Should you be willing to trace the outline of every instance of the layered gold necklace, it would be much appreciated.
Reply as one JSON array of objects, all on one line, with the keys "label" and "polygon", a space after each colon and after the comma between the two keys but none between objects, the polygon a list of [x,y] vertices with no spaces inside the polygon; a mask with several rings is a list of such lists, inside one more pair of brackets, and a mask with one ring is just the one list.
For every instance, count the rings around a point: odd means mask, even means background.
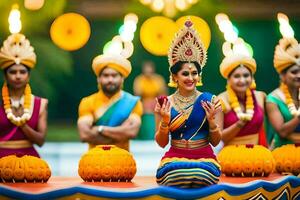
[{"label": "layered gold necklace", "polygon": [[294,103],[290,93],[286,84],[282,83],[281,82],[280,89],[283,93],[285,97],[285,102],[288,107],[290,113],[294,116],[299,116],[300,114],[300,107],[297,109]]},{"label": "layered gold necklace", "polygon": [[[193,107],[190,105],[194,104],[195,101],[197,97],[200,92],[196,90],[194,90],[193,94],[190,96],[186,97],[181,95],[178,90],[177,90],[172,97],[173,99],[174,104],[174,108],[179,112],[183,113],[187,112],[187,110],[186,108],[190,106]],[[188,110],[190,110],[189,108]]]},{"label": "layered gold necklace", "polygon": [[253,118],[254,112],[254,106],[252,94],[250,89],[249,87],[246,91],[246,112],[243,112],[241,108],[240,104],[236,95],[232,88],[228,85],[226,87],[229,98],[229,102],[231,106],[235,112],[238,118],[242,120],[249,121]]},{"label": "layered gold necklace", "polygon": [[11,122],[17,126],[20,126],[26,123],[30,118],[31,97],[31,89],[28,83],[27,85],[26,85],[24,93],[24,108],[22,116],[15,116],[12,111],[11,104],[11,99],[9,95],[9,90],[6,83],[5,82],[2,88],[2,95],[5,112],[7,116],[7,117]]}]

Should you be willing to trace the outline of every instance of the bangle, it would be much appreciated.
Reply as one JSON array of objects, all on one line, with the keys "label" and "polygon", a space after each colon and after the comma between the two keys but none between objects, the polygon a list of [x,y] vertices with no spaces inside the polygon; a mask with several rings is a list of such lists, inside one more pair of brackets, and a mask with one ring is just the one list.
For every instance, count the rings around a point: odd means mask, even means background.
[{"label": "bangle", "polygon": [[165,126],[165,124],[161,123],[159,128],[159,132],[166,134],[170,131],[169,130],[168,126]]},{"label": "bangle", "polygon": [[218,125],[216,125],[216,127],[212,129],[210,128],[209,127],[209,132],[214,133],[215,132],[219,132],[219,130],[220,130]]},{"label": "bangle", "polygon": [[160,127],[167,128],[168,127],[168,123],[167,123],[163,121],[160,123]]}]

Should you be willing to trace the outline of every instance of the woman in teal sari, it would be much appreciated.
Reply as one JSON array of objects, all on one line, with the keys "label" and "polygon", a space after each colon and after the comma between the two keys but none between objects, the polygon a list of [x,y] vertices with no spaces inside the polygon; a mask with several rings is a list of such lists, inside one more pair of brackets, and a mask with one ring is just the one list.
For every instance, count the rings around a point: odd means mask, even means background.
[{"label": "woman in teal sari", "polygon": [[274,57],[274,66],[277,72],[279,73],[281,82],[280,86],[272,92],[267,96],[267,112],[270,125],[268,128],[268,140],[272,148],[279,147],[286,144],[300,143],[300,111],[299,106],[300,74],[300,45],[295,38],[282,38],[279,43],[276,47]]},{"label": "woman in teal sari", "polygon": [[206,92],[201,92],[196,89],[196,86],[201,85],[201,76],[202,68],[206,61],[206,51],[200,39],[198,34],[192,27],[191,21],[187,21],[184,28],[177,34],[173,42],[168,55],[171,75],[169,86],[177,88],[176,92],[163,100],[159,99],[155,108],[155,112],[157,125],[155,138],[157,143],[162,147],[165,147],[171,139],[171,147],[165,154],[162,159],[156,175],[157,183],[161,185],[174,186],[187,188],[188,187],[201,187],[214,184],[218,182],[220,174],[220,167],[215,158],[211,145],[216,146],[219,142],[221,138],[220,131],[222,124],[220,108],[220,104],[216,96]]}]

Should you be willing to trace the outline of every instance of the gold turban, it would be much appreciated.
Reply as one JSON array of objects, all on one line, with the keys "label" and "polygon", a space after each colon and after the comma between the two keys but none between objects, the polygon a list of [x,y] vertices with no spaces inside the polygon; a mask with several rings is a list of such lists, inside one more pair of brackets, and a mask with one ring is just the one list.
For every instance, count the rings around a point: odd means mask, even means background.
[{"label": "gold turban", "polygon": [[274,58],[273,63],[274,61],[274,66],[277,72],[280,73],[285,69],[290,66],[294,64],[296,64],[300,66],[300,45],[296,39],[294,38],[281,38],[279,42],[275,49]]},{"label": "gold turban", "polygon": [[[220,72],[223,77],[227,79],[230,73],[241,64],[250,69],[250,70],[253,75],[256,71],[256,62],[249,54],[237,52],[233,50],[230,43],[229,42],[225,42],[223,45],[223,52],[225,56],[221,64],[220,65]],[[240,39],[238,42],[242,43],[244,41]]]},{"label": "gold turban", "polygon": [[3,43],[3,47],[1,48],[0,55],[0,65],[1,69],[5,69],[10,66],[14,64],[22,64],[30,68],[34,68],[34,67],[36,63],[36,54],[34,53],[34,49],[30,44],[29,40],[22,34],[18,33],[9,36]]},{"label": "gold turban", "polygon": [[132,69],[130,61],[123,57],[124,56],[118,55],[103,54],[94,58],[92,65],[93,70],[97,77],[104,67],[108,67],[112,68],[116,70],[120,73],[126,78],[130,73]]}]

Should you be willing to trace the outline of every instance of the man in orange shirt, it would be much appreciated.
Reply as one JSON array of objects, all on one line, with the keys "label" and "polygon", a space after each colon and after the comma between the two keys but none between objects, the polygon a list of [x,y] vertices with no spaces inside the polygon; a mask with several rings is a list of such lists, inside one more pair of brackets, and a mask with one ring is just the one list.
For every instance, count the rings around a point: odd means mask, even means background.
[{"label": "man in orange shirt", "polygon": [[89,96],[82,99],[79,106],[79,116],[77,124],[81,141],[89,143],[89,147],[92,148],[96,145],[103,144],[113,144],[124,149],[129,150],[129,139],[136,137],[141,124],[141,116],[143,111],[141,102],[138,97],[132,95],[122,90],[122,86],[125,78],[131,73],[131,63],[123,57],[118,55],[108,55],[104,54],[96,57],[93,61],[92,68],[96,75],[99,88],[99,91]]}]

